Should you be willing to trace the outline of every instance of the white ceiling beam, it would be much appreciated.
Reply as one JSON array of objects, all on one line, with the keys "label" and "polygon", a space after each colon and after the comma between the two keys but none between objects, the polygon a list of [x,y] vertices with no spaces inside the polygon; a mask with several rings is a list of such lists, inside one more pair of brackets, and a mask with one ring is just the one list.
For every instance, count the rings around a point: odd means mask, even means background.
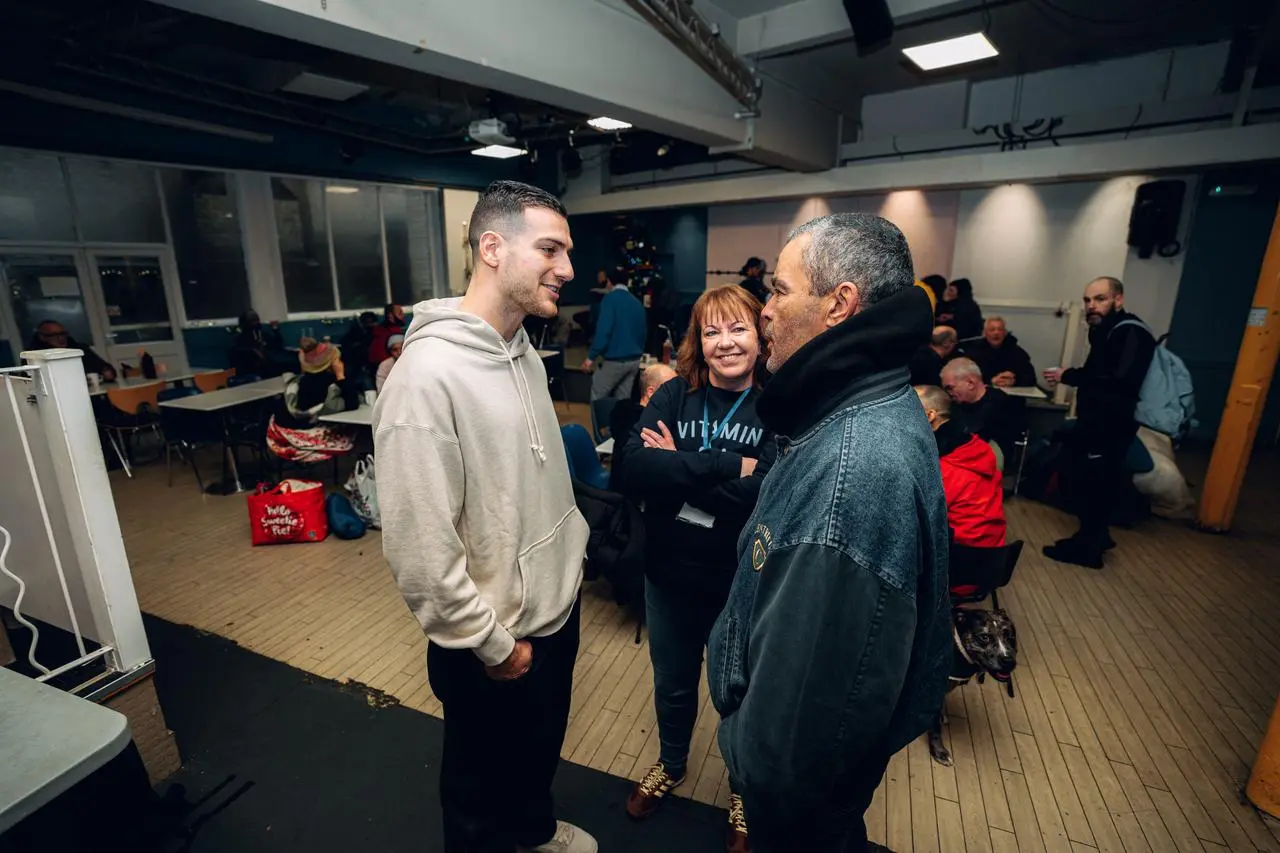
[{"label": "white ceiling beam", "polygon": [[[748,123],[734,118],[741,106],[673,44],[619,0],[568,2],[561,0],[379,0],[370,2],[295,0],[159,0],[166,5],[346,53],[522,97],[590,115],[606,115],[634,123],[638,127],[709,146],[733,146],[748,138]],[[835,162],[840,122],[835,112],[767,80],[761,102],[762,115],[754,121],[754,145],[742,151],[742,156],[782,168],[808,171],[830,168]]]},{"label": "white ceiling beam", "polygon": [[1051,147],[1021,151],[989,152],[854,165],[806,175],[771,172],[762,175],[701,181],[613,192],[597,196],[570,196],[567,201],[571,214],[591,213],[875,193],[906,189],[939,189],[992,186],[1003,183],[1054,182],[1280,160],[1280,123]]}]

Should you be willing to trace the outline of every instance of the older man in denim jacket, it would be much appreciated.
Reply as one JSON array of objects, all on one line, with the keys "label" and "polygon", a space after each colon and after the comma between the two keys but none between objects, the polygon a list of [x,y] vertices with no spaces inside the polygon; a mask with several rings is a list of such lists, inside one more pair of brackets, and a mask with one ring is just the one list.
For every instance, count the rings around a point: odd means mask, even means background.
[{"label": "older man in denim jacket", "polygon": [[718,740],[731,777],[740,785],[756,853],[807,850],[830,852],[867,850],[864,815],[891,755],[927,729],[942,704],[952,652],[947,570],[948,526],[936,447],[925,413],[908,383],[907,363],[931,335],[932,317],[927,296],[915,286],[910,252],[902,232],[881,217],[839,213],[812,221],[791,233],[779,259],[770,299],[761,318],[773,377],[758,403],[761,418],[780,435],[778,459],[763,485],[756,511],[739,538],[739,566],[728,603],[712,634],[708,658],[711,697],[722,719]]}]

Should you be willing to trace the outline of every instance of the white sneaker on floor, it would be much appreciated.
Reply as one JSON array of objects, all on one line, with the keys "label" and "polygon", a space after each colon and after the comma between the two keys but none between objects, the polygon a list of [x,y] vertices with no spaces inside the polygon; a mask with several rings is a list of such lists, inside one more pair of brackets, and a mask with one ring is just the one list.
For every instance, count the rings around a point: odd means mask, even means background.
[{"label": "white sneaker on floor", "polygon": [[569,823],[558,820],[555,834],[551,840],[534,848],[519,848],[522,853],[597,853],[598,845],[595,839],[583,830]]}]

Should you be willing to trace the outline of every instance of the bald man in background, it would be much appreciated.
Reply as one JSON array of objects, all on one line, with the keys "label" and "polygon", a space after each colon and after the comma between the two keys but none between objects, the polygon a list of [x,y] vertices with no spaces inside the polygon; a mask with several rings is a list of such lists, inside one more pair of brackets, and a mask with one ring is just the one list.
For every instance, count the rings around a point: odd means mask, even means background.
[{"label": "bald man in background", "polygon": [[642,411],[658,388],[677,375],[675,370],[669,364],[657,363],[641,370],[632,398],[618,401],[611,412],[609,420],[609,434],[614,440],[614,450],[611,462],[609,487],[611,491],[620,491],[616,478],[618,472],[622,471],[622,459],[626,443]]}]

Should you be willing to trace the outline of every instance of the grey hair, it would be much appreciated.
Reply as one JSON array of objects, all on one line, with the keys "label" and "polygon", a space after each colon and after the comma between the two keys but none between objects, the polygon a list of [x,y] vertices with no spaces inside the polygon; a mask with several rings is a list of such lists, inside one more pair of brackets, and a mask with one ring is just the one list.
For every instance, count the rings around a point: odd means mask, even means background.
[{"label": "grey hair", "polygon": [[931,339],[931,344],[935,346],[943,346],[959,342],[957,334],[954,328],[944,325],[934,327]]},{"label": "grey hair", "polygon": [[814,219],[792,230],[786,239],[787,243],[807,234],[812,240],[803,252],[803,259],[814,296],[827,296],[842,282],[850,282],[856,287],[861,305],[869,306],[913,284],[915,280],[912,258],[906,238],[898,228],[886,219],[875,215],[856,213],[839,213]]},{"label": "grey hair", "polygon": [[942,419],[949,419],[951,412],[952,400],[948,393],[940,387],[931,385],[918,385],[913,387],[920,397],[923,405],[926,409],[934,409]]},{"label": "grey hair", "polygon": [[1101,276],[1094,279],[1091,283],[1101,281],[1109,283],[1111,295],[1124,295],[1124,287],[1122,282],[1117,278],[1110,276]]},{"label": "grey hair", "polygon": [[1007,327],[1007,322],[1002,316],[996,315],[994,316],[986,317],[984,321],[984,325],[994,322],[999,322]]},{"label": "grey hair", "polygon": [[972,360],[968,358],[962,357],[951,360],[945,364],[943,368],[943,373],[961,378],[972,378],[982,382],[982,373],[980,367]]}]

